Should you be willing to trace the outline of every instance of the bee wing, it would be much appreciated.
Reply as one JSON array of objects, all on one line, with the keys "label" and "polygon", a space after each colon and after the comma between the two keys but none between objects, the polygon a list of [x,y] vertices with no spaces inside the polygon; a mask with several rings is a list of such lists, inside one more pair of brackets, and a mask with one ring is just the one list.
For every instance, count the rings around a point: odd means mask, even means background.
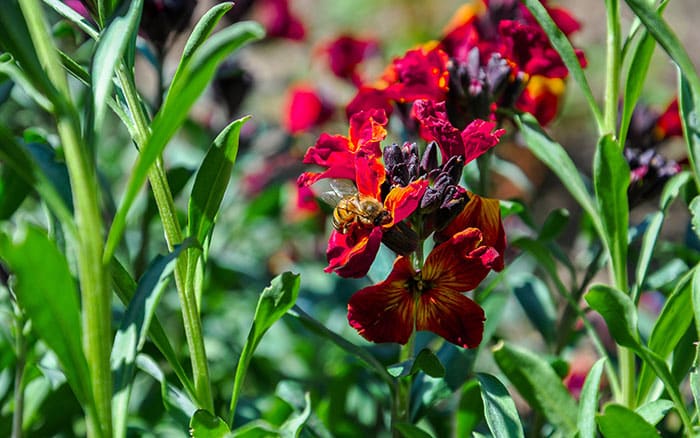
[{"label": "bee wing", "polygon": [[322,179],[310,186],[315,195],[327,204],[334,207],[345,197],[357,193],[357,189],[354,183],[348,179]]}]

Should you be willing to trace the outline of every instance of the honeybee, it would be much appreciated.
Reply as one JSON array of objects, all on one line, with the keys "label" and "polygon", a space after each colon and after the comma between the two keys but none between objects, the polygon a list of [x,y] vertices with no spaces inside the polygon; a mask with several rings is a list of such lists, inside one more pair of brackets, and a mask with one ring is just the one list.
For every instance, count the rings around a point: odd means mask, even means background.
[{"label": "honeybee", "polygon": [[320,198],[330,205],[336,205],[333,212],[332,223],[335,229],[343,234],[347,234],[350,230],[353,224],[357,224],[362,227],[367,228],[384,225],[391,222],[392,218],[390,212],[386,210],[381,202],[374,198],[358,193],[356,188],[352,181],[344,179],[331,179],[329,181],[331,190],[323,192],[319,194]]}]

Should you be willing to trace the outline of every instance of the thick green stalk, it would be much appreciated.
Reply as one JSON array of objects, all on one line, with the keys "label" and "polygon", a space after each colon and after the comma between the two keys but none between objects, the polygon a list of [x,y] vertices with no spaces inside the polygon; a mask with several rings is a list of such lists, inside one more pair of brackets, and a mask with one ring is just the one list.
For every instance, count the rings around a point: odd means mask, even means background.
[{"label": "thick green stalk", "polygon": [[[200,315],[196,300],[196,296],[194,288],[194,279],[188,282],[187,257],[178,257],[174,273],[176,286],[181,304],[184,328],[189,350],[195,388],[199,402],[203,404],[201,407],[213,412],[213,400],[211,392],[208,366],[203,337]],[[148,177],[163,226],[166,240],[169,249],[182,242],[183,238],[182,230],[178,221],[174,202],[163,166],[162,159],[158,159],[154,166],[149,170]],[[148,122],[144,113],[133,81],[122,66],[117,73],[124,94],[136,126],[137,136],[134,141],[142,148],[150,134]]]},{"label": "thick green stalk", "polygon": [[98,199],[96,173],[80,134],[80,125],[77,113],[71,104],[69,87],[57,50],[49,33],[42,7],[37,0],[20,0],[20,6],[27,23],[38,56],[57,93],[52,97],[56,114],[58,132],[63,148],[70,179],[77,226],[81,231],[76,237],[78,241],[77,260],[81,291],[83,325],[82,329],[83,345],[89,367],[94,408],[86,406],[88,436],[111,437],[111,407],[112,383],[110,363],[111,341],[111,296],[104,264],[100,263],[103,251],[103,228]]},{"label": "thick green stalk", "polygon": [[[393,436],[398,438],[403,436],[395,427],[396,423],[410,422],[410,397],[412,382],[412,376],[398,377],[397,386],[394,396],[394,405],[392,411],[392,432]],[[415,329],[406,344],[400,348],[399,363],[409,360],[413,356],[415,333]]]}]

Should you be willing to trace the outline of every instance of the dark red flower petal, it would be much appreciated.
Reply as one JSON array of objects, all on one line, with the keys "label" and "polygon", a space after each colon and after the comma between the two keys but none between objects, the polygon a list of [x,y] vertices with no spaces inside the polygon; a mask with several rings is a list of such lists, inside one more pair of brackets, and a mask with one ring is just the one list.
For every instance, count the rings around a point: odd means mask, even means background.
[{"label": "dark red flower petal", "polygon": [[351,326],[357,330],[360,335],[372,342],[396,342],[404,345],[413,333],[414,311],[414,299],[407,286],[408,282],[416,275],[409,261],[406,257],[398,257],[394,263],[392,271],[386,280],[375,285],[367,287],[353,294],[348,303],[348,320]]},{"label": "dark red flower petal", "polygon": [[419,205],[425,191],[429,184],[428,180],[417,180],[404,187],[395,187],[391,189],[384,202],[385,208],[392,214],[392,222],[384,226],[387,228],[403,220],[413,213]]},{"label": "dark red flower petal", "polygon": [[334,230],[331,234],[328,244],[327,253],[327,257],[329,264],[324,270],[327,273],[334,272],[342,277],[349,278],[360,278],[365,276],[375,258],[380,246],[382,237],[382,231],[381,227],[375,227],[371,229],[367,229],[355,226],[346,235]]},{"label": "dark red flower petal", "polygon": [[485,121],[480,119],[476,119],[467,126],[461,133],[461,137],[463,144],[464,163],[466,164],[478,157],[494,146],[499,142],[500,138],[506,131],[502,129],[494,130],[496,123]]},{"label": "dark red flower petal", "polygon": [[[447,54],[434,44],[429,44],[423,47],[407,51],[403,57],[395,59],[393,63],[393,74],[386,75],[390,82],[387,92],[392,99],[401,102],[410,102],[419,99],[430,99],[438,101],[444,100],[448,89],[449,75],[447,68],[449,59]],[[390,79],[389,76],[396,76]]]},{"label": "dark red flower petal", "polygon": [[387,132],[385,127],[389,121],[385,112],[379,109],[370,109],[353,115],[350,119],[349,136],[350,144],[353,145],[353,153],[362,150],[378,155],[381,153],[379,144],[386,136]]},{"label": "dark red flower petal", "polygon": [[660,141],[661,141],[674,136],[681,136],[683,135],[679,109],[678,99],[676,97],[668,106],[662,114],[660,115],[655,128],[655,134]]},{"label": "dark red flower petal", "polygon": [[359,86],[362,82],[357,70],[360,64],[369,56],[377,51],[378,45],[376,41],[367,39],[359,39],[349,35],[342,35],[337,38],[326,45],[324,51],[327,55],[330,68],[335,75],[340,78],[349,80]]},{"label": "dark red flower petal", "polygon": [[393,108],[391,100],[386,91],[387,90],[368,86],[361,86],[354,98],[346,105],[346,116],[350,119],[355,114],[360,112],[374,109],[383,110],[387,116],[391,115]]},{"label": "dark red flower petal", "polygon": [[553,120],[557,113],[561,96],[565,90],[564,80],[557,78],[546,78],[542,76],[532,76],[523,92],[516,103],[516,108],[522,111],[532,114],[543,127]]},{"label": "dark red flower petal", "polygon": [[326,101],[311,87],[307,85],[298,85],[289,89],[287,97],[284,106],[282,122],[287,131],[293,134],[305,131],[320,125],[330,119],[333,113],[334,107]]},{"label": "dark red flower petal", "polygon": [[442,337],[449,342],[465,348],[473,348],[478,346],[482,341],[485,317],[483,309],[479,305],[469,298],[453,291],[440,288],[433,288],[421,295],[417,306],[416,325],[416,330],[425,330],[430,331]]}]

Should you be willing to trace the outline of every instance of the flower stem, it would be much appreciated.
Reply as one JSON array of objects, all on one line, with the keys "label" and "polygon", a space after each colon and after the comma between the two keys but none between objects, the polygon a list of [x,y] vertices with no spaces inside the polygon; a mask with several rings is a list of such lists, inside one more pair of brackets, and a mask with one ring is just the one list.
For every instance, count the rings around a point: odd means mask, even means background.
[{"label": "flower stem", "polygon": [[76,225],[81,231],[77,236],[77,260],[82,302],[82,323],[83,345],[89,369],[93,403],[85,407],[88,432],[88,436],[110,437],[112,433],[111,410],[112,380],[110,363],[111,341],[111,291],[107,281],[106,266],[101,262],[104,244],[103,227],[97,192],[98,185],[94,164],[81,136],[80,121],[76,110],[72,105],[70,89],[56,48],[48,31],[48,24],[43,14],[43,9],[37,0],[20,0],[20,4],[38,57],[56,91],[50,97],[54,106],[57,128],[63,149],[70,180],[75,209]]},{"label": "flower stem", "polygon": [[24,401],[25,397],[24,386],[24,380],[27,356],[26,340],[24,336],[24,331],[25,319],[20,309],[15,306],[15,339],[16,361],[14,387],[14,407],[12,419],[12,430],[11,434],[12,438],[22,438],[22,428],[24,409]]},{"label": "flower stem", "polygon": [[621,39],[620,35],[621,31],[620,21],[619,0],[605,0],[607,24],[607,37],[606,44],[607,48],[606,57],[606,73],[605,96],[604,119],[604,129],[601,131],[605,134],[614,134],[617,127],[617,122],[618,106],[620,83],[621,59]]},{"label": "flower stem", "polygon": [[[193,378],[198,400],[202,407],[214,413],[211,391],[208,366],[202,331],[201,320],[194,289],[194,280],[188,282],[187,257],[178,257],[174,273],[176,286],[181,304],[184,327],[192,366]],[[182,242],[183,238],[182,230],[178,221],[174,202],[163,165],[162,158],[159,158],[149,171],[148,177],[163,226],[167,245],[169,250],[173,251],[174,246]],[[117,73],[122,89],[136,126],[137,137],[135,140],[139,147],[143,147],[150,134],[147,119],[140,102],[136,88],[131,76],[127,74],[122,65]]]},{"label": "flower stem", "polygon": [[[410,398],[413,379],[411,375],[407,375],[398,379],[396,391],[394,395],[394,407],[392,410],[392,433],[396,438],[403,436],[395,427],[396,423],[406,422],[410,422]],[[407,343],[401,347],[399,355],[399,362],[403,362],[409,360],[413,355],[415,336],[415,329]]]}]

